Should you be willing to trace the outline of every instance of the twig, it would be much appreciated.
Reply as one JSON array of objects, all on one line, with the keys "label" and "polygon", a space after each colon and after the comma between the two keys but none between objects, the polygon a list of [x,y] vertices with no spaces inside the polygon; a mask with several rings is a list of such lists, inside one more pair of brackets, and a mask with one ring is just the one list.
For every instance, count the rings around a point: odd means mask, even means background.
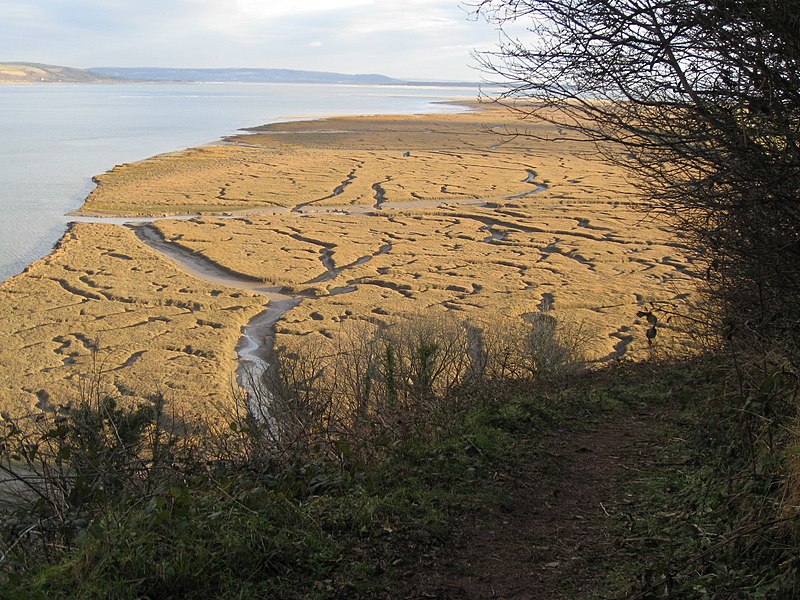
[{"label": "twig", "polygon": [[8,555],[21,540],[30,532],[38,526],[35,524],[30,526],[17,537],[16,539],[0,557],[0,564],[2,564],[6,559]]},{"label": "twig", "polygon": [[743,536],[756,531],[770,527],[778,523],[794,519],[794,516],[790,516],[759,523],[744,526],[735,531],[729,536],[705,550],[691,557],[685,561],[679,566],[672,569],[658,581],[635,595],[627,597],[626,600],[643,600],[670,580],[672,576],[682,571],[703,558],[730,543]]}]

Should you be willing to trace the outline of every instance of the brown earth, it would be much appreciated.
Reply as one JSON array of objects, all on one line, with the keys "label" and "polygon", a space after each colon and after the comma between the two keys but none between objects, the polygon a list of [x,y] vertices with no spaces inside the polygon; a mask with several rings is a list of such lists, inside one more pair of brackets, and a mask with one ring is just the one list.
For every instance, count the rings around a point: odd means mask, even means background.
[{"label": "brown earth", "polygon": [[621,417],[603,417],[539,437],[527,437],[523,459],[494,474],[493,481],[507,496],[502,505],[456,521],[453,539],[446,547],[434,550],[409,572],[402,588],[391,592],[391,597],[453,599],[582,600],[605,597],[602,588],[614,575],[603,570],[611,560],[622,568],[627,557],[614,528],[624,521],[633,500],[627,489],[638,473],[653,465],[662,441],[659,417],[649,412]]}]

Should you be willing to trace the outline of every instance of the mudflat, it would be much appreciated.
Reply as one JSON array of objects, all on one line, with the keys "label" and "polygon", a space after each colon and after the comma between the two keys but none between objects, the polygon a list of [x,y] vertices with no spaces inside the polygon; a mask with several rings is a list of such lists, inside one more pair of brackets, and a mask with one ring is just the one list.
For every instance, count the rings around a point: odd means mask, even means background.
[{"label": "mudflat", "polygon": [[[230,404],[242,328],[270,303],[258,285],[295,297],[274,326],[277,347],[314,344],[334,348],[353,327],[377,327],[383,322],[422,312],[453,314],[487,330],[509,331],[542,310],[586,333],[585,351],[593,361],[635,357],[648,351],[646,319],[636,316],[658,302],[681,302],[692,293],[694,275],[688,249],[667,224],[650,215],[619,167],[606,163],[592,145],[567,138],[551,124],[526,119],[493,103],[453,115],[349,117],[268,125],[213,146],[184,150],[117,167],[97,178],[98,184],[79,213],[99,221],[74,225],[54,253],[0,286],[0,329],[5,343],[0,350],[0,404],[15,415],[50,408],[75,396],[86,377],[98,375],[111,392],[134,400],[159,389],[175,409],[191,416]],[[157,220],[147,228],[160,247],[125,226],[102,223],[102,216],[143,216],[196,214],[196,218]],[[230,276],[231,284],[190,270],[161,249],[172,248]],[[663,345],[678,335],[667,327],[658,336]]]},{"label": "mudflat", "polygon": [[0,335],[4,341],[0,356],[0,385],[3,409],[19,416],[37,409],[50,410],[79,396],[81,388],[92,385],[98,376],[106,392],[133,399],[163,391],[187,413],[204,412],[209,407],[229,400],[228,378],[235,367],[235,348],[241,327],[261,309],[264,303],[256,294],[216,287],[185,274],[168,261],[139,242],[133,232],[119,226],[100,224],[77,224],[65,236],[51,255],[33,264],[26,272],[10,279],[0,286]]}]

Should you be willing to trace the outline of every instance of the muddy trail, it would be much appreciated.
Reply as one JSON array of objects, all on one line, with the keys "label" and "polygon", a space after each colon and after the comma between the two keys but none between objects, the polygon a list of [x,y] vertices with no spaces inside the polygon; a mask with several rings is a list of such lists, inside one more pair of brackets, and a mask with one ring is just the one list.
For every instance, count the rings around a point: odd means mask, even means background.
[{"label": "muddy trail", "polygon": [[452,527],[452,537],[445,546],[429,549],[407,573],[403,589],[391,591],[394,597],[415,598],[464,599],[575,600],[594,597],[605,576],[600,565],[628,560],[612,532],[614,525],[625,519],[633,500],[627,489],[638,474],[654,465],[662,445],[660,419],[652,414],[635,414],[609,417],[541,435],[528,433],[522,438],[523,458],[493,474],[491,484],[498,487],[504,499],[501,504],[479,512],[458,517]]}]

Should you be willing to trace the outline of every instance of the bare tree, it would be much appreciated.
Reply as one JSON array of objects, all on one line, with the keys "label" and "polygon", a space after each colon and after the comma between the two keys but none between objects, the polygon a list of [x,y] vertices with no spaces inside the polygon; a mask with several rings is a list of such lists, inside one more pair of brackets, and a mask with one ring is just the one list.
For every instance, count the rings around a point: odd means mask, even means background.
[{"label": "bare tree", "polygon": [[[506,85],[501,100],[527,99],[522,109],[598,143],[610,158],[626,166],[656,210],[665,211],[694,243],[705,266],[719,332],[730,342],[742,342],[766,355],[777,348],[797,366],[800,355],[800,0],[484,0],[473,6],[478,12],[506,33],[497,51],[479,55],[485,67]],[[524,40],[511,33],[525,27]]]}]

